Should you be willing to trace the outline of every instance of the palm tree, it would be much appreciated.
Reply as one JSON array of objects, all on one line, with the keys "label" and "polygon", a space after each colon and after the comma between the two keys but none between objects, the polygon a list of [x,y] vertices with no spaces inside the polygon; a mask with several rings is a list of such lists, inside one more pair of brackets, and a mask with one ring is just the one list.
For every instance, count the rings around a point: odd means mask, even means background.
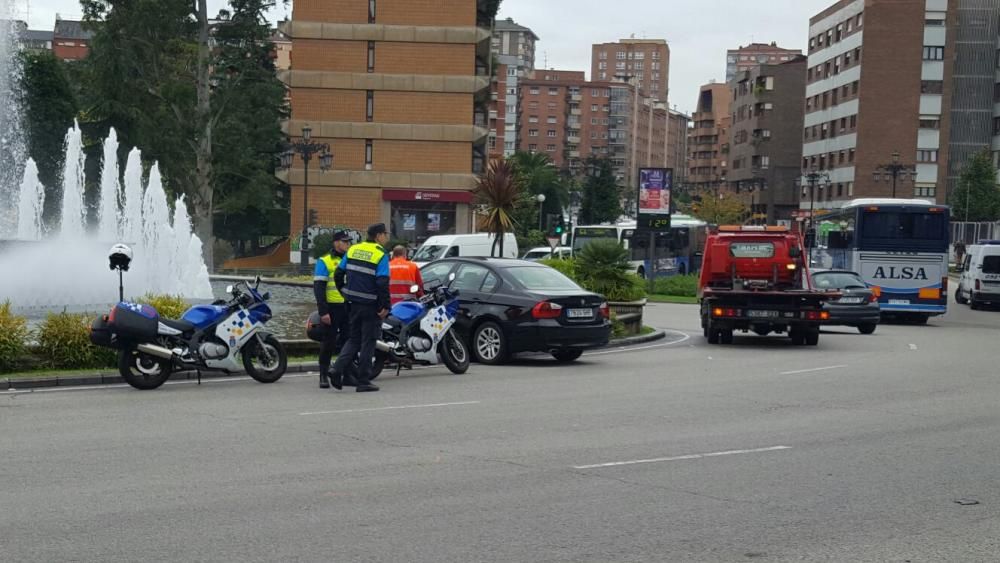
[{"label": "palm tree", "polygon": [[513,232],[516,225],[513,213],[521,197],[520,177],[516,173],[513,165],[501,157],[490,162],[487,171],[479,180],[475,192],[481,205],[485,206],[486,218],[484,222],[485,230],[494,236],[494,244],[491,254],[495,256],[498,245],[502,257],[505,234]]}]

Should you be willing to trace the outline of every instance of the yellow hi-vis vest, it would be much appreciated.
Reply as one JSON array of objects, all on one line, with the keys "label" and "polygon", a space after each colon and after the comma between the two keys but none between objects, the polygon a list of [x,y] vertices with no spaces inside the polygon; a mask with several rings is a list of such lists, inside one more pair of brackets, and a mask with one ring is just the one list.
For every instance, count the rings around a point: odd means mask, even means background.
[{"label": "yellow hi-vis vest", "polygon": [[342,258],[329,254],[320,258],[326,266],[328,271],[326,298],[327,303],[336,304],[342,304],[346,301],[343,296],[337,288],[334,280],[334,276]]}]

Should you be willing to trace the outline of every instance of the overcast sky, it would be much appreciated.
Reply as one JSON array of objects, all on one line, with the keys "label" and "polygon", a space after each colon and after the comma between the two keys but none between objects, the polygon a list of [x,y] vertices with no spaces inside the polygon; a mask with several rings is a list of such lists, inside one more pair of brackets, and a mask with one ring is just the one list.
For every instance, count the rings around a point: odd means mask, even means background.
[{"label": "overcast sky", "polygon": [[[512,17],[516,22],[529,27],[541,38],[537,46],[537,65],[541,67],[544,60],[552,68],[590,71],[590,44],[617,40],[629,36],[667,39],[671,50],[670,87],[670,104],[687,113],[694,109],[699,86],[713,79],[721,81],[725,79],[725,50],[752,42],[777,42],[782,47],[803,49],[806,45],[808,18],[832,4],[834,0],[503,0],[498,18]],[[56,12],[68,18],[80,16],[79,0],[30,0],[30,26],[36,29],[51,29]],[[224,0],[211,0],[211,14],[228,3]],[[290,9],[282,7],[275,10],[274,19],[281,19]],[[19,0],[23,10],[28,0]]]}]

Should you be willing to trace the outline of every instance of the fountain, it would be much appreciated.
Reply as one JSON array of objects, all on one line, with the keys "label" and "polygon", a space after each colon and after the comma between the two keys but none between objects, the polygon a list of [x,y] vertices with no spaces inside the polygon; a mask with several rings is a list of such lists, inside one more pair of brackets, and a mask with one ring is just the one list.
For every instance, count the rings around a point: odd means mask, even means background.
[{"label": "fountain", "polygon": [[133,247],[134,259],[126,279],[127,296],[164,293],[195,299],[212,298],[208,270],[202,258],[202,243],[194,233],[183,197],[169,205],[157,164],[145,169],[139,151],[134,148],[127,157],[124,174],[120,176],[118,135],[113,129],[103,143],[103,166],[96,212],[97,224],[88,226],[85,191],[83,135],[77,123],[66,133],[59,225],[43,227],[42,212],[45,196],[35,162],[25,157],[20,87],[22,73],[18,60],[19,39],[14,0],[0,0],[0,303],[8,299],[18,312],[60,310],[95,311],[117,301],[117,275],[108,268],[107,251],[113,243],[124,242]]}]

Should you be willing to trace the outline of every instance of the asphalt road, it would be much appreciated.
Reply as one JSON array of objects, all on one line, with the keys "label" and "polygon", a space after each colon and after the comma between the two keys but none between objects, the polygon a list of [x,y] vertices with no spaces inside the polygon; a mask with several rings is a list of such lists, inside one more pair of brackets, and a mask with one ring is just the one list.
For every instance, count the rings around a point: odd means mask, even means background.
[{"label": "asphalt road", "polygon": [[170,385],[150,393],[121,388],[0,394],[0,559],[6,561],[595,561],[996,561],[1000,556],[1000,423],[998,365],[1000,312],[974,312],[959,306],[929,326],[882,326],[870,337],[845,329],[823,334],[818,348],[789,346],[787,339],[738,337],[734,346],[708,346],[701,336],[695,307],[658,305],[648,313],[653,325],[673,330],[671,342],[590,355],[569,368],[538,358],[504,368],[474,367],[462,377],[435,368],[386,377],[381,394],[320,392],[313,377],[289,377],[270,387],[246,380]]}]

